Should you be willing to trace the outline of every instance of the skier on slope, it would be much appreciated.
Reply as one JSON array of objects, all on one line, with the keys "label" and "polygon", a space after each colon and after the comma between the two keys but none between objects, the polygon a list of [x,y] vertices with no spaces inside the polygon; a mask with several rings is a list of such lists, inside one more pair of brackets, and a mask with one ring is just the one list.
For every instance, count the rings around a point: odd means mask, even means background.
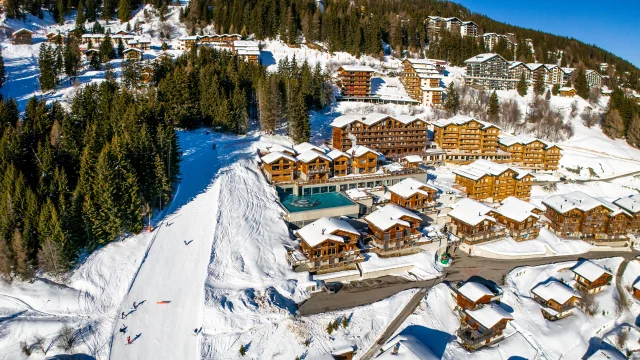
[{"label": "skier on slope", "polygon": [[137,305],[135,301],[133,303],[133,308],[137,310]]},{"label": "skier on slope", "polygon": [[126,327],[127,329],[126,325],[123,324],[123,325],[120,329],[119,331],[122,333],[125,333],[126,331]]},{"label": "skier on slope", "polygon": [[123,319],[127,318],[126,317],[125,313],[123,312],[122,311],[121,318]]},{"label": "skier on slope", "polygon": [[131,340],[129,335],[127,338],[127,344],[131,344]]}]

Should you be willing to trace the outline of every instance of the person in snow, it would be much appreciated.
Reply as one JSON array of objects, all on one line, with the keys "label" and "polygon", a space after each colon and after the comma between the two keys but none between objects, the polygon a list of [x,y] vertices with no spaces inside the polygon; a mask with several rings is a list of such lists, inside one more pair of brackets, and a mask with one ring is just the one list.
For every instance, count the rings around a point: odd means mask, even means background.
[{"label": "person in snow", "polygon": [[131,344],[130,336],[128,336],[127,339],[127,344]]},{"label": "person in snow", "polygon": [[121,318],[123,319],[127,318],[126,317],[125,313],[123,312],[122,311]]},{"label": "person in snow", "polygon": [[120,329],[120,332],[125,333],[126,331],[126,327],[123,323],[123,325]]},{"label": "person in snow", "polygon": [[184,244],[187,245],[188,245],[187,241],[185,240],[183,240]]},{"label": "person in snow", "polygon": [[133,308],[136,309],[137,309],[137,305],[135,301],[133,303]]}]

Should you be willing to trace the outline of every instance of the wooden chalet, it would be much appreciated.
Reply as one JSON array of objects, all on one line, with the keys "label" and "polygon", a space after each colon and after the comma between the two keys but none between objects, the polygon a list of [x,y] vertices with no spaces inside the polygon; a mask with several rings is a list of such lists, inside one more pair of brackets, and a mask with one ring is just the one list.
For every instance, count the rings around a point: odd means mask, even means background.
[{"label": "wooden chalet", "polygon": [[511,153],[510,164],[526,169],[545,170],[557,170],[559,166],[559,162],[561,158],[561,148],[556,145],[549,144],[533,137],[523,136],[500,136],[499,141],[500,150]]},{"label": "wooden chalet", "polygon": [[633,218],[627,211],[616,205],[602,199],[594,198],[580,191],[576,191],[571,193],[551,196],[543,201],[543,205],[546,207],[545,216],[550,222],[549,229],[560,236],[567,237],[581,238],[593,242],[619,242],[628,240],[626,236]]},{"label": "wooden chalet", "polygon": [[499,223],[496,219],[498,215],[495,209],[488,206],[482,203],[469,198],[464,198],[457,202],[454,209],[448,213],[449,219],[448,228],[450,233],[456,236],[463,242],[471,245],[491,241],[505,236],[504,226]]},{"label": "wooden chalet", "polygon": [[541,215],[545,210],[515,197],[509,197],[502,201],[502,205],[495,210],[497,222],[503,225],[506,233],[508,235],[516,241],[522,241],[534,239],[538,237],[540,229],[542,226],[539,222]]},{"label": "wooden chalet", "polygon": [[467,281],[460,286],[454,289],[457,306],[461,309],[475,309],[480,306],[499,300],[502,294],[501,291],[495,292],[490,289],[482,283],[471,281]]},{"label": "wooden chalet", "polygon": [[400,158],[407,155],[424,153],[428,134],[428,123],[416,117],[406,115],[394,116],[373,113],[364,115],[344,115],[337,118],[331,123],[332,129],[332,147],[339,150],[346,151],[353,147],[354,143],[370,148],[392,158]]},{"label": "wooden chalet", "polygon": [[541,314],[548,320],[553,321],[558,320],[571,315],[577,303],[581,299],[580,295],[574,293],[573,289],[566,285],[556,280],[552,280],[545,283],[539,284],[531,290],[532,298],[541,305]]},{"label": "wooden chalet", "polygon": [[561,87],[559,90],[559,96],[564,97],[573,97],[576,95],[576,91],[574,88],[570,87]]},{"label": "wooden chalet", "polygon": [[81,42],[83,46],[89,47],[90,44],[92,48],[98,48],[102,42],[106,35],[102,34],[83,34],[81,37]]},{"label": "wooden chalet", "polygon": [[498,137],[501,129],[495,125],[466,116],[462,115],[457,115],[448,119],[440,119],[433,123],[434,135],[433,141],[438,147],[446,152],[445,161],[458,164],[467,164],[479,159],[483,159],[504,162],[509,160],[510,154],[500,150],[498,144]]},{"label": "wooden chalet", "polygon": [[288,252],[288,262],[298,271],[307,271],[318,274],[344,270],[356,270],[356,263],[364,261],[357,246],[360,235],[358,231],[345,220],[323,217],[294,232],[300,240],[300,247]]},{"label": "wooden chalet", "polygon": [[33,44],[32,43],[32,38],[33,32],[27,29],[23,28],[20,29],[12,33],[12,44],[17,45]]},{"label": "wooden chalet", "polygon": [[413,178],[407,178],[388,188],[391,197],[390,202],[408,209],[415,211],[423,212],[434,209],[437,206],[436,197],[439,190]]},{"label": "wooden chalet", "polygon": [[497,304],[491,303],[474,309],[468,309],[461,311],[461,325],[457,333],[463,346],[470,350],[476,350],[482,347],[495,343],[503,338],[503,333],[509,321],[513,320],[513,317],[505,310]]},{"label": "wooden chalet", "polygon": [[419,226],[421,222],[421,218],[409,210],[394,204],[389,204],[381,208],[366,216],[365,220],[368,224],[371,240],[369,244],[374,246],[374,251],[383,256],[387,256],[404,255],[421,251],[419,246],[423,244],[420,240],[423,236],[419,231]]},{"label": "wooden chalet", "polygon": [[143,57],[143,51],[135,48],[129,48],[124,50],[124,58],[129,61],[141,61]]},{"label": "wooden chalet", "polygon": [[409,155],[404,157],[400,160],[404,168],[419,168],[423,161],[422,157],[418,155]]},{"label": "wooden chalet", "polygon": [[368,97],[371,95],[371,79],[374,72],[374,69],[368,66],[355,66],[343,65],[338,70],[339,86],[341,90],[341,96],[349,98]]},{"label": "wooden chalet", "polygon": [[63,34],[59,32],[51,32],[53,33],[49,33],[46,35],[47,39],[48,42],[53,43],[60,44],[65,42],[66,36]]},{"label": "wooden chalet", "polygon": [[331,158],[332,162],[332,176],[336,177],[343,176],[347,175],[351,173],[350,168],[351,156],[346,153],[335,149],[326,154]]},{"label": "wooden chalet", "polygon": [[93,56],[97,56],[99,55],[99,51],[96,49],[89,49],[85,51],[84,50],[84,55],[86,60],[91,60]]},{"label": "wooden chalet", "polygon": [[296,162],[296,158],[286,153],[275,151],[262,157],[261,159],[264,171],[267,177],[270,181],[275,183],[280,182],[293,181],[295,178]]},{"label": "wooden chalet", "polygon": [[527,201],[529,200],[534,176],[528,172],[515,168],[485,160],[477,160],[471,164],[462,166],[453,170],[455,176],[455,183],[466,191],[467,196],[472,199],[482,201],[501,201],[511,196]]},{"label": "wooden chalet", "polygon": [[380,153],[361,145],[357,145],[345,151],[351,158],[351,174],[372,174],[376,172],[378,168],[378,160]]},{"label": "wooden chalet", "polygon": [[630,233],[636,234],[640,233],[640,194],[636,194],[631,196],[623,198],[617,199],[614,204],[623,209],[630,214],[631,218],[629,222],[627,231]]},{"label": "wooden chalet", "polygon": [[[425,345],[421,340],[410,334],[404,332],[395,336],[380,348],[380,354],[375,357],[376,360],[437,360],[441,358],[435,355],[430,348]],[[328,358],[325,360],[332,360]]]},{"label": "wooden chalet", "polygon": [[574,272],[574,277],[576,281],[576,287],[578,290],[585,291],[589,293],[598,293],[606,286],[611,284],[612,280],[612,274],[604,268],[588,260],[586,260],[574,266],[571,270]]},{"label": "wooden chalet", "polygon": [[297,151],[292,147],[282,145],[278,144],[274,144],[267,147],[267,151],[270,152],[279,152],[287,154],[294,157],[297,155]]},{"label": "wooden chalet", "polygon": [[179,43],[179,49],[182,50],[189,50],[197,46],[198,40],[198,36],[188,36],[184,37],[181,37],[178,39]]},{"label": "wooden chalet", "polygon": [[322,153],[315,150],[310,149],[299,154],[296,159],[297,165],[297,171],[301,179],[306,180],[324,180],[328,179],[331,171],[332,161],[323,151]]}]

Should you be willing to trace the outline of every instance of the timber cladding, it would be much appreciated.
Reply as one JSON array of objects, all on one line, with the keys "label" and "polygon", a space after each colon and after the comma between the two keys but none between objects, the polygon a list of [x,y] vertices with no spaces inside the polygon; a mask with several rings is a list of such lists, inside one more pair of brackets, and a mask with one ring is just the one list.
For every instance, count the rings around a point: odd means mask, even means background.
[{"label": "timber cladding", "polygon": [[321,180],[328,179],[330,171],[331,163],[330,161],[320,157],[318,157],[308,162],[298,162],[298,170],[301,177],[307,180]]},{"label": "timber cladding", "polygon": [[495,202],[501,201],[510,196],[516,197],[522,200],[528,201],[530,197],[531,192],[533,175],[528,174],[518,180],[515,171],[509,169],[499,175],[495,175],[487,174],[478,179],[472,179],[456,173],[455,183],[463,187],[466,191],[468,197],[472,199],[480,201],[484,200],[491,199]]},{"label": "timber cladding", "polygon": [[292,161],[285,158],[281,158],[276,161],[270,164],[263,164],[264,169],[269,175],[272,182],[290,181],[294,180],[295,162]]}]

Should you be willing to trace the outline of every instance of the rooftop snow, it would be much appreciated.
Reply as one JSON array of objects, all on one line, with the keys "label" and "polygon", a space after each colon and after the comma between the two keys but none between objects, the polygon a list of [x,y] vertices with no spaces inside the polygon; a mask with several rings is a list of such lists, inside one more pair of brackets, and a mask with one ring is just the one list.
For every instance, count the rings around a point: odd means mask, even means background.
[{"label": "rooftop snow", "polygon": [[331,162],[333,160],[332,159],[323,153],[321,153],[312,149],[311,149],[304,152],[303,152],[297,156],[297,160],[302,162],[307,163],[318,158],[319,157],[323,159]]},{"label": "rooftop snow", "polygon": [[536,209],[542,210],[536,206],[532,204],[512,196],[510,196],[503,201],[501,206],[496,209],[497,212],[506,217],[514,220],[518,222],[522,222],[530,217],[539,218],[539,216],[532,212]]},{"label": "rooftop snow", "polygon": [[576,90],[572,87],[562,87],[558,89],[560,90],[558,91],[563,92],[574,91]]},{"label": "rooftop snow", "polygon": [[408,198],[418,193],[428,196],[430,193],[420,188],[423,187],[427,187],[437,191],[437,189],[413,178],[407,178],[388,188],[389,191],[394,193],[404,198]]},{"label": "rooftop snow", "polygon": [[608,348],[606,349],[600,349],[587,358],[589,360],[626,360],[627,358],[621,353],[617,350]]},{"label": "rooftop snow", "polygon": [[526,63],[528,64],[524,64],[532,71],[534,71],[540,68],[541,67],[545,66],[544,64],[540,63]]},{"label": "rooftop snow", "polygon": [[288,154],[278,151],[274,151],[262,157],[261,160],[265,163],[270,164],[279,159],[284,158],[291,161],[295,163],[296,159],[292,156]]},{"label": "rooftop snow", "polygon": [[485,328],[490,329],[502,320],[505,319],[509,320],[513,320],[513,317],[505,310],[497,304],[490,303],[478,309],[474,310],[465,310],[465,313],[475,320]]},{"label": "rooftop snow", "polygon": [[462,286],[458,288],[458,292],[465,297],[474,303],[480,300],[482,297],[487,296],[493,297],[495,294],[484,285],[476,282],[465,282]]},{"label": "rooftop snow", "polygon": [[347,150],[346,153],[353,157],[360,157],[370,152],[375,154],[379,157],[380,153],[362,145],[357,145]]},{"label": "rooftop snow", "polygon": [[335,218],[323,217],[303,227],[296,232],[309,246],[314,247],[328,240],[340,242],[344,243],[344,239],[342,236],[334,235],[333,232],[341,231],[359,236],[359,232],[351,225],[347,221]]},{"label": "rooftop snow", "polygon": [[349,189],[344,192],[348,195],[347,196],[353,200],[368,198],[372,196],[360,189],[356,188],[353,189]]},{"label": "rooftop snow", "polygon": [[266,146],[267,151],[272,152],[283,152],[291,154],[296,154],[296,151],[291,147],[286,146],[279,144],[274,144],[267,147]]},{"label": "rooftop snow", "polygon": [[340,67],[345,71],[354,72],[373,72],[376,71],[372,68],[368,66],[345,65],[344,65]]},{"label": "rooftop snow", "polygon": [[566,285],[558,281],[553,280],[543,284],[539,284],[531,290],[531,292],[546,301],[552,300],[560,304],[564,304],[574,297],[580,298],[580,296],[574,293],[572,289]]},{"label": "rooftop snow", "polygon": [[469,198],[464,198],[454,204],[454,208],[448,215],[465,223],[473,226],[477,225],[486,220],[494,223],[497,221],[488,214],[494,210],[494,209],[482,203]]},{"label": "rooftop snow", "polygon": [[[415,337],[411,335],[404,335],[400,334],[393,338],[382,347],[383,353],[379,355],[376,359],[383,360],[437,360],[440,358],[435,356],[431,350]],[[398,349],[396,354],[394,349]]]},{"label": "rooftop snow", "polygon": [[447,119],[440,119],[433,123],[434,126],[440,127],[444,127],[452,124],[457,125],[462,125],[467,123],[471,121],[475,121],[481,124],[483,129],[490,127],[495,127],[501,130],[501,128],[493,124],[484,121],[478,120],[472,117],[464,115],[457,115]]},{"label": "rooftop snow", "polygon": [[621,198],[614,201],[614,204],[624,209],[629,212],[636,214],[636,213],[640,212],[640,194],[634,194],[634,195],[627,197]]},{"label": "rooftop snow", "polygon": [[410,163],[421,163],[423,160],[421,156],[417,155],[408,155],[407,157],[406,155],[403,159]]},{"label": "rooftop snow", "polygon": [[409,210],[394,204],[387,204],[387,205],[366,216],[365,220],[383,231],[384,231],[396,225],[400,225],[405,227],[409,227],[410,223],[400,218],[403,217],[409,217],[419,221],[421,220],[421,218]]},{"label": "rooftop snow", "polygon": [[425,65],[429,65],[436,66],[428,59],[417,59],[407,58],[402,61],[407,61],[415,65],[420,64]]},{"label": "rooftop snow", "polygon": [[[483,53],[485,54],[480,54],[466,60],[465,59],[465,63],[481,63],[489,60],[497,56],[501,56],[495,53]],[[491,34],[485,34],[485,36],[489,35]]]},{"label": "rooftop snow", "polygon": [[545,149],[549,147],[554,146],[544,141],[534,137],[522,134],[514,136],[506,135],[499,135],[499,143],[506,146],[510,146],[514,144],[518,144],[527,145],[536,141],[538,141],[545,145]]},{"label": "rooftop snow", "polygon": [[350,155],[346,153],[336,149],[332,150],[326,155],[329,157],[333,160],[341,156],[345,156],[349,158],[350,156]]},{"label": "rooftop snow", "polygon": [[375,113],[369,114],[343,115],[333,120],[330,125],[334,127],[339,127],[341,128],[356,121],[358,121],[366,125],[370,126],[375,124],[378,122],[388,118],[393,119],[400,122],[404,124],[409,124],[415,121],[420,119],[414,116],[406,115],[393,116],[385,114]]},{"label": "rooftop snow", "polygon": [[300,154],[305,152],[309,150],[314,150],[321,153],[325,154],[327,152],[321,148],[320,147],[310,143],[306,142],[305,142],[293,146],[293,148],[296,152]]},{"label": "rooftop snow", "polygon": [[470,164],[461,166],[457,169],[453,170],[453,173],[470,179],[477,180],[486,175],[497,176],[510,169],[516,173],[516,179],[521,179],[530,174],[529,172],[516,168],[501,164],[495,163],[491,161],[483,159],[479,159]]},{"label": "rooftop snow", "polygon": [[520,65],[524,65],[524,63],[522,63],[524,62],[514,61],[510,63],[509,68],[510,69],[511,69]]},{"label": "rooftop snow", "polygon": [[259,43],[257,41],[245,40],[236,40],[233,42],[233,46],[236,48],[246,48],[248,47],[253,48],[257,48],[259,47]]},{"label": "rooftop snow", "polygon": [[623,211],[621,208],[607,201],[592,197],[580,191],[575,191],[570,193],[554,195],[544,200],[543,199],[543,204],[555,210],[560,213],[564,213],[571,210],[576,209],[580,210],[584,212],[589,211],[599,206],[604,206],[616,214]]},{"label": "rooftop snow", "polygon": [[574,268],[570,269],[575,273],[591,282],[595,281],[605,274],[612,274],[602,267],[590,261],[586,260],[581,263],[577,265]]}]

